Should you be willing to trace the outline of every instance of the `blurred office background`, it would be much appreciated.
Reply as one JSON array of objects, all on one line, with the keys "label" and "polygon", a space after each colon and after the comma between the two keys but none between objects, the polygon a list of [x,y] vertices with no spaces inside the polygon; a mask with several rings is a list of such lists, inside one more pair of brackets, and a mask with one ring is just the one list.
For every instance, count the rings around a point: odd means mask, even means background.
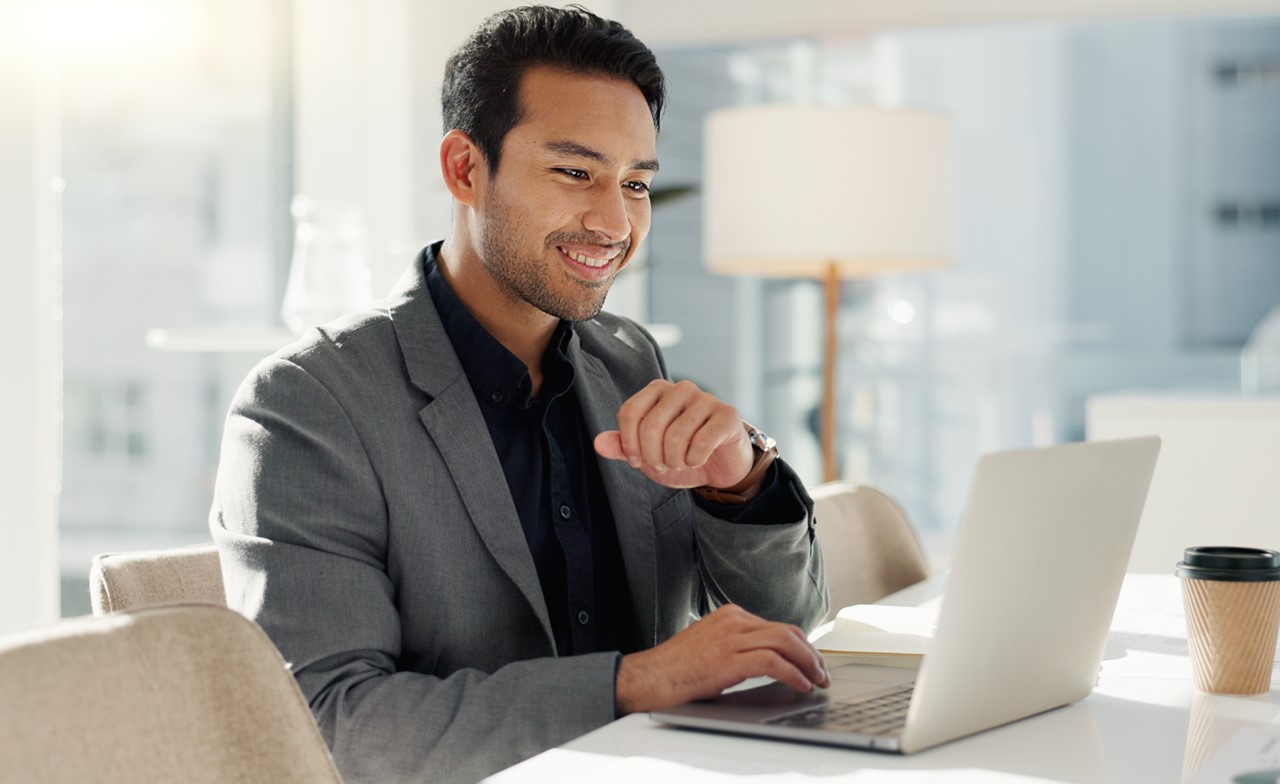
[{"label": "blurred office background", "polygon": [[[902,503],[938,564],[945,564],[976,457],[984,451],[1083,439],[1087,397],[1114,390],[1265,391],[1273,381],[1250,373],[1249,357],[1280,294],[1280,3],[1164,3],[1171,14],[1150,13],[1151,3],[1073,4],[1035,13],[993,0],[972,4],[962,17],[944,1],[897,12],[877,5],[801,3],[783,19],[771,4],[617,2],[586,5],[627,23],[655,49],[670,81],[670,101],[658,145],[667,197],[657,204],[646,257],[621,278],[610,307],[659,327],[672,373],[718,393],[779,439],[785,454],[812,484],[822,477],[816,424],[821,372],[821,289],[815,281],[715,277],[702,264],[703,117],[718,107],[774,102],[913,107],[946,113],[955,125],[956,254],[948,270],[845,282],[841,301],[838,452],[841,476],[881,485]],[[7,261],[15,279],[0,320],[13,347],[2,385],[14,432],[45,446],[4,456],[9,496],[27,495],[23,520],[5,520],[7,594],[26,594],[25,604],[0,607],[0,627],[88,611],[87,570],[93,553],[203,542],[224,414],[235,387],[258,359],[289,340],[282,308],[300,243],[342,253],[374,295],[385,293],[422,245],[448,230],[449,202],[435,175],[440,71],[449,51],[497,2],[460,9],[409,0],[121,0],[21,4],[9,29],[4,137]],[[795,197],[823,175],[823,150],[805,149],[799,128]],[[56,563],[58,591],[44,579]]]}]

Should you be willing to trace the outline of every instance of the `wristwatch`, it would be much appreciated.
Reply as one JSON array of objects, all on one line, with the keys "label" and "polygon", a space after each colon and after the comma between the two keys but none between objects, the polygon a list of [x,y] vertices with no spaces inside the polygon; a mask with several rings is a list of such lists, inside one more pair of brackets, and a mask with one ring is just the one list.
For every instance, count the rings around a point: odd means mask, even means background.
[{"label": "wristwatch", "polygon": [[705,485],[693,489],[704,499],[719,503],[739,504],[748,502],[757,496],[761,489],[758,485],[771,465],[778,458],[778,448],[774,439],[745,421],[743,423],[754,454],[754,461],[751,469],[738,483],[726,488],[715,488]]}]

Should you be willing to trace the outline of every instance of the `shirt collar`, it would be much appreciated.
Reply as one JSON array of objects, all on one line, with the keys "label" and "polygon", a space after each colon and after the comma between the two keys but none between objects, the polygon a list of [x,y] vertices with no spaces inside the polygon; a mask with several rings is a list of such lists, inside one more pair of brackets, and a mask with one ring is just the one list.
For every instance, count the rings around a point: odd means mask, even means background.
[{"label": "shirt collar", "polygon": [[[428,248],[425,260],[426,283],[442,324],[478,400],[496,408],[527,408],[536,402],[531,395],[532,386],[527,367],[480,324],[460,300],[440,271],[437,254],[440,247],[438,243]],[[574,370],[568,358],[568,347],[573,334],[573,322],[560,320],[543,357],[544,380],[540,398],[548,400],[561,396],[573,386]]]}]

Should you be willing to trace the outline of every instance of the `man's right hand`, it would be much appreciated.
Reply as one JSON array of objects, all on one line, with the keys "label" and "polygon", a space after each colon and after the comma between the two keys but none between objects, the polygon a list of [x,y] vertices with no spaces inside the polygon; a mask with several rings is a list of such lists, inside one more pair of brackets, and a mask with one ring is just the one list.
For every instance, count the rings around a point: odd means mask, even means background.
[{"label": "man's right hand", "polygon": [[803,632],[793,625],[766,621],[734,605],[724,605],[654,648],[622,657],[616,684],[616,699],[620,713],[645,712],[717,695],[727,688],[752,677],[768,676],[806,694],[816,686],[827,687],[830,681],[821,656],[808,642]]}]

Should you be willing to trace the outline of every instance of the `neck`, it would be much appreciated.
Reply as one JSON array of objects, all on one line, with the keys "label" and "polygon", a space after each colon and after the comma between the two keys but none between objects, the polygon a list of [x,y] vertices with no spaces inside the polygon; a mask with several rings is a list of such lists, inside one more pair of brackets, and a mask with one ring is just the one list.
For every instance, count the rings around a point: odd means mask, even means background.
[{"label": "neck", "polygon": [[451,239],[445,241],[438,254],[439,268],[446,281],[471,314],[489,334],[526,365],[529,371],[534,395],[538,393],[542,380],[542,360],[559,320],[512,295],[498,285],[485,269],[477,254],[459,246]]}]

